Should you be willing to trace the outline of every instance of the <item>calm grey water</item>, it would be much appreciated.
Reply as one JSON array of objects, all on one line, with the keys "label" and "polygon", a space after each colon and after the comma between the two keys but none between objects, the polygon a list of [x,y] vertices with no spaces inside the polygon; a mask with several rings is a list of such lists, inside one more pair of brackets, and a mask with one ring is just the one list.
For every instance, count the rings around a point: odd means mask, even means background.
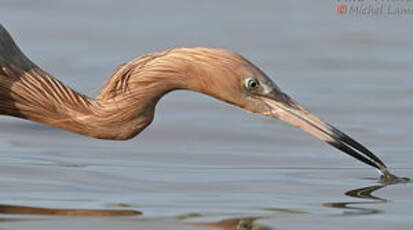
[{"label": "calm grey water", "polygon": [[[58,228],[93,229],[251,229],[391,229],[412,229],[413,184],[400,184],[380,188],[377,172],[306,134],[281,122],[246,113],[209,97],[186,91],[170,93],[159,103],[154,123],[138,137],[126,142],[95,140],[38,124],[7,117],[0,117],[0,204],[69,209],[128,209],[141,211],[144,215],[129,217],[69,217],[0,214],[0,229],[54,229]],[[98,94],[100,87],[117,65],[148,52],[179,46],[204,46],[221,47],[237,51],[259,66],[286,92],[313,112],[363,143],[383,159],[396,175],[413,178],[413,115],[413,45],[411,25],[413,16],[343,16],[336,13],[336,1],[167,1],[61,1],[29,1],[1,0],[0,21],[10,32],[27,55],[47,71],[77,90],[91,96]]]}]

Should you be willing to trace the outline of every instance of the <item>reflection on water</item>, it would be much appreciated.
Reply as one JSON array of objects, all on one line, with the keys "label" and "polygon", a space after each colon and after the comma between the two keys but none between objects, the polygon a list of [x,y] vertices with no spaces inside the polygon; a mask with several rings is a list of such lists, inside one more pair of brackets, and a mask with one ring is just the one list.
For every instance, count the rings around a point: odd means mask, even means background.
[{"label": "reflection on water", "polygon": [[67,216],[132,216],[141,215],[142,213],[138,211],[132,210],[109,210],[87,209],[64,209],[46,208],[38,207],[24,206],[10,205],[0,204],[0,214],[8,214],[31,215],[44,215]]},{"label": "reflection on water", "polygon": [[387,186],[388,185],[382,184],[384,185],[378,185],[365,187],[351,190],[346,192],[345,195],[352,197],[366,199],[377,200],[385,202],[387,202],[387,200],[376,196],[373,196],[372,193],[377,190],[381,189]]},{"label": "reflection on water", "polygon": [[[374,192],[389,186],[393,186],[395,184],[381,184],[349,190],[343,194],[349,197],[364,199],[366,201],[344,202],[330,202],[322,204],[325,207],[336,208],[344,210],[341,216],[367,215],[384,213],[384,210],[370,207],[373,204],[387,203],[388,199],[373,195]],[[141,215],[141,212],[133,210],[115,210],[93,209],[64,209],[46,208],[26,206],[10,205],[0,204],[0,214],[29,215],[73,216],[134,216]],[[269,230],[273,228],[256,222],[261,219],[272,219],[277,216],[273,214],[260,216],[251,216],[247,217],[226,219],[215,222],[186,222],[187,219],[203,217],[202,213],[193,212],[185,215],[177,216],[172,220],[179,220],[174,224],[181,225],[186,225],[215,228],[229,230]],[[265,210],[279,213],[290,214],[309,214],[308,212],[279,208],[266,208]],[[170,218],[138,218],[137,221],[141,222],[154,221],[170,221]],[[5,222],[25,220],[30,219],[10,218],[5,218],[0,221]],[[129,205],[122,205],[122,207],[129,207]],[[359,207],[368,205],[369,207]]]},{"label": "reflection on water", "polygon": [[228,230],[269,230],[274,229],[260,224],[255,223],[256,220],[264,218],[262,217],[246,217],[244,218],[240,218],[228,219],[217,222],[211,223],[198,223],[192,224],[190,225],[204,226],[223,229]]},{"label": "reflection on water", "polygon": [[[141,215],[142,213],[138,211],[132,210],[109,210],[87,209],[64,209],[46,208],[26,206],[10,205],[0,204],[0,214],[27,215],[40,215],[63,216],[132,216]],[[225,229],[226,230],[268,230],[273,229],[266,226],[254,223],[257,220],[265,217],[246,217],[244,218],[238,218],[228,219],[216,222],[208,223],[192,223],[189,225],[201,226]],[[175,219],[183,220],[188,218],[199,217],[202,215],[195,213],[193,214],[188,214],[183,216],[179,216]],[[0,222],[21,221],[29,219],[13,218],[1,218]],[[146,219],[139,219],[144,221]]]},{"label": "reflection on water", "polygon": [[346,210],[341,215],[361,215],[376,214],[384,212],[379,209],[371,208],[355,207],[355,205],[361,205],[382,203],[386,203],[388,200],[375,196],[373,196],[372,193],[377,190],[382,189],[388,185],[384,184],[382,185],[378,185],[359,188],[351,190],[346,192],[345,195],[352,197],[370,200],[371,201],[348,202],[334,202],[324,203],[323,206],[328,207],[344,209]]},{"label": "reflection on water", "polygon": [[345,195],[351,197],[364,199],[370,201],[350,202],[332,202],[324,203],[323,206],[328,207],[344,209],[347,210],[342,213],[342,215],[359,215],[376,214],[383,213],[383,210],[371,208],[356,207],[353,205],[368,205],[382,203],[387,203],[388,201],[387,199],[378,197],[371,194],[376,191],[391,185],[406,183],[410,183],[410,179],[405,177],[397,177],[392,174],[392,180],[382,184],[354,189],[346,192]]}]

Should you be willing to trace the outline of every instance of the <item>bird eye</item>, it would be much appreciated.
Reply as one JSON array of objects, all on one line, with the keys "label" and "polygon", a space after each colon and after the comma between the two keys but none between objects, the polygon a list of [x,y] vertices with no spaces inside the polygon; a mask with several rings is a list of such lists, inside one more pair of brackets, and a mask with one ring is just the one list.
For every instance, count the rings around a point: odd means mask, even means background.
[{"label": "bird eye", "polygon": [[259,83],[258,82],[256,79],[249,79],[246,81],[246,85],[247,89],[253,89],[257,88]]}]

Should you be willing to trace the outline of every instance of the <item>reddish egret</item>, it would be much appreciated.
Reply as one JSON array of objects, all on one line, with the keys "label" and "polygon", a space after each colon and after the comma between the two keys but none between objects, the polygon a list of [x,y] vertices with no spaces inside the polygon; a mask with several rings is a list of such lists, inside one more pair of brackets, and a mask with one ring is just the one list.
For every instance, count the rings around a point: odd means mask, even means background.
[{"label": "reddish egret", "polygon": [[197,47],[193,48],[176,48],[144,55],[118,67],[98,97],[90,98],[78,93],[57,80],[34,64],[22,53],[6,30],[0,24],[0,114],[31,120],[91,137],[103,139],[124,140],[134,137],[153,121],[155,106],[161,97],[172,90],[184,89],[203,93],[239,107],[247,111],[279,119],[305,131],[357,159],[380,170],[384,175],[388,175],[385,164],[369,150],[347,135],[316,117],[289,97],[268,77],[258,68],[239,54],[223,49]]}]

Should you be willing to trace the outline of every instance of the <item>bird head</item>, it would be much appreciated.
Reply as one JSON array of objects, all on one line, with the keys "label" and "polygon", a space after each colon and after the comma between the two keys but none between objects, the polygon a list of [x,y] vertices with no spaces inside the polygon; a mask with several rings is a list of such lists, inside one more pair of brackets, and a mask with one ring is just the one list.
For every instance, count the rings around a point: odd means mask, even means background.
[{"label": "bird head", "polygon": [[365,147],[347,135],[322,120],[297,103],[279,88],[266,74],[253,64],[239,54],[226,50],[221,49],[201,48],[181,48],[170,52],[175,62],[182,62],[183,70],[188,76],[185,78],[188,83],[181,87],[204,93],[237,106],[245,110],[253,113],[267,116],[278,119],[302,130],[331,145],[349,155],[365,163],[378,169],[382,174],[387,171],[385,165],[381,160]]}]

